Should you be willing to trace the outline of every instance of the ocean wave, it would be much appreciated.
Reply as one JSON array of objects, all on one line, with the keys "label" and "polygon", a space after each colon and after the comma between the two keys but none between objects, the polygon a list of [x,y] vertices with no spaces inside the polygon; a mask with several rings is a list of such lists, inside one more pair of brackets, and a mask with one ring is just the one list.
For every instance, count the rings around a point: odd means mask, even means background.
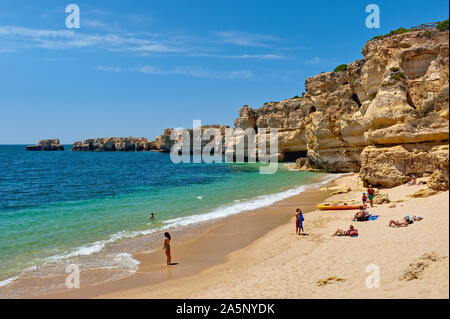
[{"label": "ocean wave", "polygon": [[269,206],[276,202],[290,197],[299,194],[309,188],[319,187],[345,174],[335,174],[328,176],[322,181],[308,185],[304,185],[284,191],[282,192],[258,196],[252,199],[243,201],[234,201],[234,204],[220,207],[206,214],[193,215],[166,220],[163,222],[171,226],[165,228],[170,228],[190,225],[222,218],[243,212]]},{"label": "ocean wave", "polygon": [[[56,263],[66,259],[74,258],[84,256],[88,256],[99,253],[109,245],[124,239],[129,239],[152,234],[158,232],[178,227],[182,227],[223,218],[243,212],[269,206],[276,202],[301,193],[307,189],[318,187],[346,174],[339,174],[327,175],[322,181],[308,185],[304,185],[276,193],[258,196],[252,199],[244,200],[236,200],[230,205],[220,207],[210,212],[203,214],[186,216],[167,220],[163,222],[166,225],[155,228],[139,231],[122,231],[111,235],[108,239],[81,246],[67,252],[52,256],[46,258],[45,264],[52,263]],[[140,262],[132,257],[130,253],[117,253],[112,257],[113,265],[111,268],[121,268],[131,273],[137,272]],[[20,278],[21,275],[0,281],[0,287],[6,286]]]},{"label": "ocean wave", "polygon": [[2,287],[6,286],[16,280],[19,279],[20,276],[14,276],[16,277],[12,277],[2,281],[0,281],[0,287]]},{"label": "ocean wave", "polygon": [[139,231],[122,231],[111,235],[109,239],[98,241],[88,245],[84,245],[69,252],[46,258],[49,261],[56,261],[76,257],[90,255],[101,252],[106,246],[124,239],[129,239],[141,236],[149,235],[157,232],[182,226],[186,226],[194,224],[213,220],[237,214],[245,211],[252,210],[268,206],[276,202],[298,194],[309,188],[318,187],[346,174],[339,174],[327,175],[322,181],[308,185],[304,185],[281,192],[258,196],[252,199],[246,200],[236,200],[233,204],[220,207],[208,213],[203,214],[186,216],[167,220],[163,222],[165,225],[160,227]]}]

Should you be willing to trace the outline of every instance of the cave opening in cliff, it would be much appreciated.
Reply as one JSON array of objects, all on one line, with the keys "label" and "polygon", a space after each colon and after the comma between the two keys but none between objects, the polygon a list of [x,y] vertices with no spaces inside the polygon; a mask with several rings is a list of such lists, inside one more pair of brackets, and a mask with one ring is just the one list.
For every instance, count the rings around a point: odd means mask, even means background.
[{"label": "cave opening in cliff", "polygon": [[316,111],[316,107],[314,106],[312,106],[309,108],[308,115],[312,113],[315,113]]},{"label": "cave opening in cliff", "polygon": [[354,93],[351,97],[354,102],[359,106],[357,107],[361,107],[362,104],[359,99],[356,93]]},{"label": "cave opening in cliff", "polygon": [[307,156],[307,152],[305,149],[305,151],[287,152],[284,153],[284,161],[287,162],[294,162],[299,158],[306,158]]}]

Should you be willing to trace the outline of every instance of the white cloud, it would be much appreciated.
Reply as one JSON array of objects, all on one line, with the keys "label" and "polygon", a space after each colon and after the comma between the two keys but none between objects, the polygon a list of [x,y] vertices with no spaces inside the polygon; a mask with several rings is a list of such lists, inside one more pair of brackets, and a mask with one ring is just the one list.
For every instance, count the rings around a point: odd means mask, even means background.
[{"label": "white cloud", "polygon": [[260,59],[265,60],[286,59],[287,57],[283,55],[273,54],[253,54],[231,55],[219,54],[199,53],[191,53],[193,54],[188,54],[189,56],[202,57],[220,58],[235,59]]},{"label": "white cloud", "polygon": [[112,72],[116,72],[117,73],[121,72],[121,69],[119,67],[103,66],[97,66],[95,69],[102,71]]},{"label": "white cloud", "polygon": [[271,59],[269,60],[278,59],[285,59],[286,57],[281,55],[273,54],[254,54],[252,55],[245,54],[241,55],[235,56],[230,56],[230,58],[245,59]]},{"label": "white cloud", "polygon": [[121,31],[121,28],[115,23],[110,22],[108,23],[95,19],[83,18],[81,21],[81,27],[83,28],[85,27],[89,29],[96,30],[104,31],[115,32]]},{"label": "white cloud", "polygon": [[322,58],[321,58],[317,56],[316,56],[311,59],[305,61],[306,64],[317,65],[323,64],[323,62]]},{"label": "white cloud", "polygon": [[248,79],[253,77],[253,72],[246,70],[238,70],[234,71],[220,72],[208,70],[202,68],[186,67],[176,67],[172,69],[166,70],[161,69],[156,67],[147,65],[137,70],[138,71],[146,74],[161,75],[182,75],[203,78],[228,79]]},{"label": "white cloud", "polygon": [[59,49],[85,48],[102,49],[118,51],[126,51],[159,52],[163,53],[172,52],[182,52],[184,48],[174,46],[166,43],[155,35],[150,34],[142,35],[130,33],[120,34],[109,33],[107,34],[86,34],[81,31],[67,30],[55,30],[35,29],[13,26],[0,26],[0,47],[9,49],[30,48]]},{"label": "white cloud", "polygon": [[243,32],[230,31],[226,32],[217,32],[216,35],[220,38],[222,42],[229,43],[240,46],[253,47],[269,47],[273,44],[271,43],[280,41],[280,39],[271,35],[261,34],[255,34]]}]

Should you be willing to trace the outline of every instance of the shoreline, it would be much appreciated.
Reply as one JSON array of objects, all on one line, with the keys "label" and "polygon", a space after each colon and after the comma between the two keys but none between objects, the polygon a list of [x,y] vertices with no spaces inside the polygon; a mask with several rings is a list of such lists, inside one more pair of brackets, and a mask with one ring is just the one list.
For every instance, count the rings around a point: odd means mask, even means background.
[{"label": "shoreline", "polygon": [[[380,216],[377,221],[361,222],[350,221],[356,211],[317,211],[316,206],[318,202],[354,203],[359,201],[361,192],[366,189],[357,181],[357,174],[342,174],[336,178],[308,189],[301,193],[279,201],[271,205],[229,216],[208,224],[201,225],[184,233],[173,230],[172,258],[178,265],[167,267],[162,249],[132,256],[140,261],[139,270],[131,276],[110,282],[68,291],[29,297],[34,298],[124,298],[129,299],[142,298],[181,299],[261,298],[449,298],[448,280],[449,276],[448,255],[449,248],[448,209],[448,192],[428,192],[426,185],[404,186],[376,190],[389,196],[390,202],[369,208],[370,212]],[[421,215],[425,219],[405,228],[391,228],[386,225],[390,219],[399,219],[406,214]],[[368,289],[365,284],[368,274],[366,266],[376,264],[381,274],[380,289]],[[305,212],[305,236],[296,235],[294,229],[294,212],[298,206]],[[356,226],[360,234],[358,238],[338,237],[329,236],[338,228],[346,229],[350,223]],[[407,281],[398,279],[405,273],[418,277]],[[411,197],[413,193],[423,193],[419,196]]]},{"label": "shoreline", "polygon": [[[355,211],[323,212],[315,210],[305,214],[304,226],[309,236],[299,236],[295,234],[292,213],[284,224],[274,228],[248,245],[227,255],[226,261],[208,268],[197,274],[128,290],[125,286],[115,292],[96,296],[100,298],[187,298],[192,299],[251,298],[329,298],[333,299],[346,298],[449,298],[449,213],[449,192],[427,193],[427,186],[409,186],[403,185],[390,189],[380,189],[376,191],[388,194],[391,203],[380,204],[368,210],[380,216],[376,221],[360,222],[350,221]],[[332,181],[335,185],[344,183],[353,190],[331,196],[329,191],[322,192],[327,201],[342,202],[358,201],[363,188],[357,181],[356,174]],[[399,219],[406,214],[424,216],[423,220],[403,228],[393,228],[386,226],[390,219]],[[345,229],[352,223],[359,231],[359,237],[330,237],[337,227]],[[374,266],[378,269],[379,281],[377,286],[370,288],[366,283]],[[286,208],[293,207],[292,198],[279,202]],[[423,195],[413,197],[414,193]]]},{"label": "shoreline", "polygon": [[[300,186],[306,188],[295,195],[277,201],[267,206],[245,211],[193,225],[184,226],[171,230],[172,238],[172,261],[181,263],[168,269],[165,263],[165,257],[160,247],[152,247],[144,252],[133,254],[132,258],[140,262],[139,267],[135,273],[122,278],[83,287],[82,283],[83,277],[80,278],[81,288],[68,291],[52,292],[47,294],[27,295],[23,298],[91,298],[125,289],[135,288],[150,284],[156,284],[171,279],[176,279],[193,275],[213,266],[225,262],[228,254],[243,248],[273,229],[286,222],[295,212],[282,210],[286,203],[300,198],[310,202],[310,211],[314,208],[318,201],[325,199],[326,195],[316,191],[321,187],[328,185],[343,174],[329,174],[315,177],[311,183]],[[250,227],[240,229],[241,225],[253,225]],[[162,237],[162,232],[157,233]],[[232,238],[233,240],[224,241]]]}]

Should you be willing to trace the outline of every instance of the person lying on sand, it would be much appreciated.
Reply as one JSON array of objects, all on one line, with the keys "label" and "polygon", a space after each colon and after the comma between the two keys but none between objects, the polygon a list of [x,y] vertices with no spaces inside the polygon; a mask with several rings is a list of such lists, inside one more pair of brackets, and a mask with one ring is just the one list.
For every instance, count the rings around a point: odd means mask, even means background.
[{"label": "person lying on sand", "polygon": [[409,182],[408,181],[406,185],[410,186],[412,185],[416,185],[416,179],[415,175],[413,175],[411,180]]},{"label": "person lying on sand", "polygon": [[371,214],[369,212],[366,207],[360,206],[360,210],[356,213],[353,219],[353,221],[367,221]]},{"label": "person lying on sand", "polygon": [[393,226],[400,227],[406,227],[410,224],[411,224],[415,221],[419,221],[423,219],[424,218],[420,216],[410,215],[412,216],[406,215],[401,221],[390,220],[389,225],[389,227],[395,227]]},{"label": "person lying on sand", "polygon": [[357,229],[355,229],[353,225],[350,225],[348,231],[344,231],[339,229],[331,236],[348,236],[352,237],[354,236],[358,236],[358,232]]}]

